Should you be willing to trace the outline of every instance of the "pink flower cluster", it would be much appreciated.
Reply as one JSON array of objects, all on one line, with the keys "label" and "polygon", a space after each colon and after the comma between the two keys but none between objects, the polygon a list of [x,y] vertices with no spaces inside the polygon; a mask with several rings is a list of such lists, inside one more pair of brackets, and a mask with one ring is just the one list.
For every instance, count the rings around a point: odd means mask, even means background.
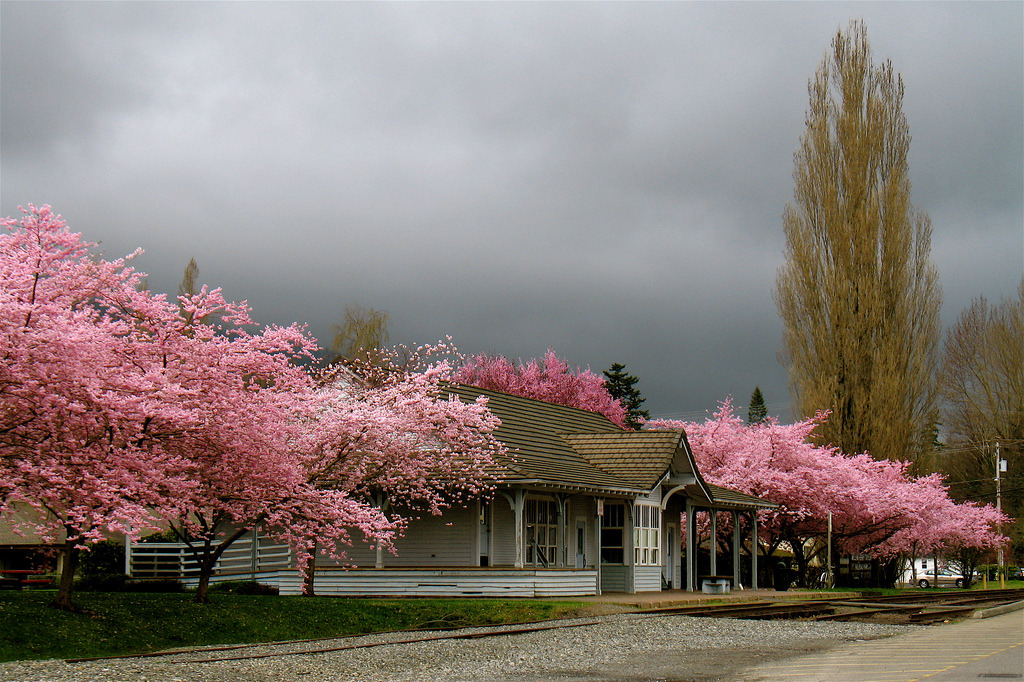
[{"label": "pink flower cluster", "polygon": [[699,468],[708,481],[778,503],[780,509],[762,514],[761,536],[770,550],[783,541],[799,545],[812,538],[825,538],[828,513],[832,513],[834,537],[840,550],[890,556],[905,551],[928,552],[937,548],[992,547],[1006,540],[996,532],[997,523],[1008,520],[990,506],[953,503],[940,475],[914,477],[907,474],[908,463],[874,459],[867,454],[847,455],[833,447],[813,445],[810,435],[828,416],[826,412],[793,424],[781,424],[774,420],[749,425],[735,414],[730,400],[725,400],[715,414],[702,423],[661,420],[647,422],[646,429],[685,428]]},{"label": "pink flower cluster", "polygon": [[470,357],[454,376],[454,380],[460,383],[564,405],[602,414],[621,427],[625,427],[626,409],[608,393],[602,376],[592,373],[589,369],[572,371],[566,362],[560,359],[552,349],[548,349],[542,360],[532,359],[517,366],[503,356],[491,356],[484,354]]}]

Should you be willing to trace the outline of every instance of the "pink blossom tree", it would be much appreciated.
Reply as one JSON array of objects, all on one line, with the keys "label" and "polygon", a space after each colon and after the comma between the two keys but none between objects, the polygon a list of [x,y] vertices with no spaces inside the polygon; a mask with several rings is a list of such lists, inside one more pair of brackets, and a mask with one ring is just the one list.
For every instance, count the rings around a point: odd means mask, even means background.
[{"label": "pink blossom tree", "polygon": [[603,376],[578,368],[574,371],[549,348],[542,360],[532,359],[517,366],[503,356],[476,355],[467,359],[454,375],[454,381],[465,384],[559,404],[599,413],[625,429],[626,409],[608,393]]},{"label": "pink blossom tree", "polygon": [[[453,373],[448,362],[437,357],[458,354],[453,348],[444,343],[410,350],[403,348],[376,350],[377,363],[361,366],[356,376],[335,366],[324,373],[304,450],[308,453],[307,471],[317,486],[344,491],[355,499],[371,501],[399,531],[411,517],[421,513],[440,514],[445,508],[474,500],[489,491],[495,458],[505,454],[505,446],[495,439],[494,431],[501,422],[487,409],[485,397],[468,404],[445,393],[444,386]],[[306,577],[303,592],[311,595],[318,542],[312,535],[302,559]]]},{"label": "pink blossom tree", "polygon": [[916,545],[930,549],[948,545],[991,546],[999,539],[994,529],[999,517],[993,508],[953,504],[938,475],[915,478],[907,474],[907,463],[873,460],[868,454],[846,455],[835,448],[814,445],[810,437],[827,416],[826,412],[788,426],[773,420],[749,424],[734,414],[731,400],[726,400],[714,415],[701,424],[658,419],[647,424],[647,428],[684,428],[700,469],[707,481],[776,502],[780,508],[763,513],[761,540],[769,556],[784,541],[792,546],[803,579],[807,564],[817,553],[825,550],[827,516],[832,513],[834,542],[839,551],[868,553],[887,558]]},{"label": "pink blossom tree", "polygon": [[179,412],[166,395],[174,389],[157,370],[161,349],[152,334],[152,321],[160,318],[165,301],[138,289],[140,277],[123,260],[109,261],[89,255],[92,244],[83,241],[48,207],[29,206],[20,220],[5,219],[0,237],[0,421],[0,510],[11,501],[22,501],[42,511],[46,520],[37,530],[52,541],[62,543],[65,564],[54,606],[70,610],[73,578],[80,550],[113,532],[133,533],[153,523],[149,508],[160,503],[161,491],[152,482],[171,482],[179,459],[169,444],[179,432]]},{"label": "pink blossom tree", "polygon": [[[47,514],[42,531],[64,545],[64,570],[55,606],[70,608],[77,553],[114,531],[134,535],[164,518],[189,547],[201,570],[195,601],[206,601],[209,579],[218,558],[237,539],[260,523],[294,546],[301,559],[311,536],[331,545],[349,543],[352,530],[385,543],[401,525],[364,498],[371,483],[439,508],[442,493],[473,488],[458,481],[471,479],[486,462],[471,449],[487,439],[491,422],[482,405],[455,407],[437,399],[437,372],[409,378],[404,384],[371,396],[348,394],[354,429],[373,431],[378,441],[425,443],[420,435],[430,424],[434,450],[363,448],[364,464],[344,477],[321,466],[344,430],[323,414],[339,412],[342,396],[327,396],[299,364],[317,349],[301,327],[270,327],[254,333],[246,304],[226,302],[219,290],[203,289],[172,302],[139,289],[140,276],[124,262],[93,257],[92,247],[47,207],[30,207],[20,221],[5,220],[9,232],[0,236],[0,356],[0,508],[20,500]],[[464,467],[467,474],[453,484],[437,485],[429,476],[446,470],[452,474]],[[379,468],[373,457],[388,453],[395,456]],[[468,458],[455,444],[470,444]],[[334,436],[334,445],[318,439]]]},{"label": "pink blossom tree", "polygon": [[[219,557],[240,538],[260,525],[294,546],[300,557],[304,546],[298,540],[312,534],[346,543],[355,528],[372,537],[388,537],[394,528],[377,509],[342,490],[321,489],[309,478],[304,443],[306,427],[316,408],[316,386],[299,361],[311,359],[317,345],[300,327],[269,327],[256,334],[248,330],[253,325],[246,305],[226,302],[219,291],[204,288],[195,295],[179,297],[177,326],[167,338],[162,369],[177,390],[175,400],[187,416],[177,445],[183,454],[182,472],[186,481],[159,506],[174,533],[183,541],[200,569],[195,602],[208,602],[208,585]],[[201,320],[217,320],[207,325]]]}]

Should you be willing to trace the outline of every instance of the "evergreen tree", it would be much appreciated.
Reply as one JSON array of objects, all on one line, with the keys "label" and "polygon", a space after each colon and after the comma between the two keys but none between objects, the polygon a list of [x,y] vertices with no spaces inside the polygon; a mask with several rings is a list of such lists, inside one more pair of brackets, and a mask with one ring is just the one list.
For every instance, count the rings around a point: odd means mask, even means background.
[{"label": "evergreen tree", "polygon": [[759,387],[755,387],[750,399],[748,410],[748,424],[754,424],[766,421],[767,417],[767,411],[763,395]]},{"label": "evergreen tree", "polygon": [[621,403],[626,410],[626,426],[637,431],[650,416],[648,411],[640,408],[646,400],[634,386],[638,382],[638,378],[624,371],[625,365],[618,363],[613,363],[611,367],[603,372],[605,379],[605,385],[610,395]]}]

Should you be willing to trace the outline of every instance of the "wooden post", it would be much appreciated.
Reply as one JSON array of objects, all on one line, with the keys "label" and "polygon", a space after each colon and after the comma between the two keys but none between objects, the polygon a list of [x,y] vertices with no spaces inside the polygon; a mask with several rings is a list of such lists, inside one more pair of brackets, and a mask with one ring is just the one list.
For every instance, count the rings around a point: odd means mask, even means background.
[{"label": "wooden post", "polygon": [[601,539],[603,520],[603,500],[599,499],[595,499],[595,556],[594,565],[596,570],[597,576],[596,594],[601,596],[602,592],[601,582],[602,578],[602,570],[601,565],[602,557],[601,553],[602,549],[602,543]]},{"label": "wooden post", "polygon": [[125,551],[124,574],[131,577],[131,560],[133,549],[133,545],[130,533],[131,533],[131,526],[129,523],[128,532],[125,537]]},{"label": "wooden post", "polygon": [[259,554],[258,531],[258,526],[253,528],[251,539],[251,577],[252,581],[256,581],[256,574],[259,568]]},{"label": "wooden post", "polygon": [[636,507],[634,502],[627,500],[624,502],[623,537],[624,554],[623,559],[627,594],[636,594],[635,584],[636,578],[635,560],[634,529],[636,524],[635,513]]},{"label": "wooden post", "polygon": [[710,532],[711,536],[710,547],[710,574],[714,576],[718,575],[717,566],[717,509],[713,508],[709,510],[710,518]]},{"label": "wooden post", "polygon": [[733,562],[733,589],[739,589],[740,585],[740,569],[741,553],[740,548],[741,544],[740,523],[740,513],[736,510],[732,510],[733,534],[732,548]]},{"label": "wooden post", "polygon": [[[384,568],[384,556],[383,547],[381,541],[377,540],[375,543],[375,568],[380,569]],[[374,496],[374,502],[379,510],[383,511],[384,503],[383,495],[377,492]]]},{"label": "wooden post", "polygon": [[558,527],[557,525],[558,538],[556,542],[556,567],[562,567],[569,566],[568,555],[569,539],[568,535],[567,514],[567,495],[559,492],[556,496],[556,502],[558,513]]},{"label": "wooden post", "polygon": [[525,535],[524,520],[525,490],[521,489],[514,490],[514,501],[513,505],[514,517],[515,543],[515,553],[514,568],[523,568],[525,564]]},{"label": "wooden post", "polygon": [[686,524],[686,590],[692,592],[696,590],[696,563],[694,535],[696,530],[695,515],[695,510],[690,499],[688,497],[685,504]]},{"label": "wooden post", "polygon": [[751,510],[751,538],[752,560],[752,570],[751,589],[758,589],[758,541],[756,508]]}]

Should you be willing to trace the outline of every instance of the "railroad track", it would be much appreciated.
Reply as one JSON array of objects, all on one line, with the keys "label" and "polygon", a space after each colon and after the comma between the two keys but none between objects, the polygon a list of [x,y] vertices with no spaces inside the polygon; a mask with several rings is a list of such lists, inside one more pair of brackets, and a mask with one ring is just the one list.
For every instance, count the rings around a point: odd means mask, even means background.
[{"label": "railroad track", "polygon": [[995,590],[973,593],[957,590],[915,593],[908,595],[875,596],[838,600],[828,600],[828,604],[837,608],[852,608],[857,610],[815,616],[816,620],[845,621],[872,618],[879,615],[908,614],[907,618],[910,623],[923,624],[966,616],[981,606],[995,606],[1012,603],[1024,599],[1024,590],[1018,589]]}]

